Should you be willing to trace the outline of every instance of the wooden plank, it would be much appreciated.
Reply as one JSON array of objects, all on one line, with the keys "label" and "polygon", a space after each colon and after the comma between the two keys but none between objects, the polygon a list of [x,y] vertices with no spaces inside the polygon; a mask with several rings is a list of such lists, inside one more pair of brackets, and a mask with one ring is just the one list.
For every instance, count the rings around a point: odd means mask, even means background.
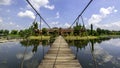
[{"label": "wooden plank", "polygon": [[63,37],[59,36],[59,38],[58,36],[52,45],[48,52],[44,57],[44,58],[38,67],[39,68],[82,68],[79,62],[77,61],[79,60],[76,60],[74,55],[73,55],[71,50],[66,42]]}]

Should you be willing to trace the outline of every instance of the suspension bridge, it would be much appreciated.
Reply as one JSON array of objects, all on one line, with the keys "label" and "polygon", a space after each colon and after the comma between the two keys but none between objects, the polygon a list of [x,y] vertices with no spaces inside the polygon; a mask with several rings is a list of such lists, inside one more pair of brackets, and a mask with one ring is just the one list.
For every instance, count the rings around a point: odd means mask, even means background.
[{"label": "suspension bridge", "polygon": [[59,38],[58,36],[52,45],[48,52],[45,56],[43,60],[40,64],[38,68],[82,68],[80,64],[76,58],[75,60],[75,57],[72,53],[72,52],[67,43],[62,36],[59,36]]},{"label": "suspension bridge", "polygon": [[[82,67],[80,63],[79,61],[78,63],[78,61],[73,54],[71,50],[72,49],[70,49],[68,44],[62,36],[58,36],[55,40],[48,52],[44,57],[42,61],[38,67],[39,68],[82,68]],[[83,26],[85,29],[84,22],[82,15],[84,12],[86,10],[93,0],[90,0],[83,10],[82,11],[77,17],[70,27],[69,27],[70,29],[73,25],[74,24],[79,22],[79,18],[83,19],[82,20]],[[32,7],[36,14],[36,18],[38,15],[40,18],[40,31],[42,29],[41,26],[41,21],[42,21],[50,28],[51,28],[47,22],[45,20],[40,14],[33,6],[29,1],[30,0],[26,0],[31,7]],[[42,32],[41,35],[42,36]],[[40,38],[42,39],[42,37]]]}]

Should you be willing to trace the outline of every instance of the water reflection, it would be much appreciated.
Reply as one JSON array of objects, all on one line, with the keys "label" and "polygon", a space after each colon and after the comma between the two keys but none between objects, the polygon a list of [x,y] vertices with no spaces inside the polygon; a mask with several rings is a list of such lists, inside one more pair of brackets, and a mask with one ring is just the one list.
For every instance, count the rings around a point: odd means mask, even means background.
[{"label": "water reflection", "polygon": [[[72,40],[74,41],[67,40],[67,41],[69,44],[72,50],[76,57],[82,65],[83,67],[84,68],[120,68],[120,63],[119,56],[120,58],[120,53],[117,52],[120,52],[120,50],[116,47],[114,46],[120,46],[119,43],[120,39],[119,40],[107,38],[108,39],[100,39],[88,40],[90,41],[86,40],[78,40],[80,41],[76,40]],[[117,42],[118,44],[116,44]],[[115,51],[116,50],[118,51]]]},{"label": "water reflection", "polygon": [[[35,57],[37,51],[38,51],[38,48],[40,46],[42,47],[42,53],[41,53],[42,58],[41,59],[43,59],[45,53],[45,46],[49,45],[49,40],[43,40],[41,43],[40,40],[24,40],[20,42],[22,44],[22,46],[24,46],[25,47],[24,53],[20,53],[16,55],[18,59],[22,59],[21,63],[20,68],[25,68],[24,61],[30,60],[33,56]],[[32,51],[27,52],[28,47],[32,47]],[[29,67],[29,68],[35,68],[33,67],[34,65],[32,67]],[[31,63],[30,65],[35,63]],[[35,59],[33,59],[33,62]],[[28,68],[27,66],[26,68]],[[36,64],[37,65],[38,63]],[[37,66],[34,66],[37,67]],[[28,65],[27,65],[28,66]]]},{"label": "water reflection", "polygon": [[44,41],[36,40],[24,40],[20,42],[10,42],[0,43],[0,68],[37,68],[37,67],[40,63],[42,60],[44,56],[47,52],[49,50],[51,43],[55,40],[53,39],[51,40],[42,40]]}]

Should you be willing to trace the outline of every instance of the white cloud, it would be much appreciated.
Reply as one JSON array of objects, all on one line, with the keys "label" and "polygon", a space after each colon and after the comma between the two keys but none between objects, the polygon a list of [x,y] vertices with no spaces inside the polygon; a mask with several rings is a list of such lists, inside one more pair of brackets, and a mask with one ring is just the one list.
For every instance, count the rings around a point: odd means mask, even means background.
[{"label": "white cloud", "polygon": [[114,12],[118,12],[118,10],[114,10]]},{"label": "white cloud", "polygon": [[53,22],[50,24],[54,25],[58,25],[60,23],[58,22]]},{"label": "white cloud", "polygon": [[111,55],[101,47],[99,46],[95,46],[95,48],[94,53],[93,53],[96,59],[100,60],[102,60],[98,62],[101,64],[109,62],[112,62],[113,58],[113,56]]},{"label": "white cloud", "polygon": [[7,11],[6,9],[6,12],[10,12],[9,8]]},{"label": "white cloud", "polygon": [[115,30],[120,30],[120,21],[116,21],[118,22],[114,22],[102,24],[97,24],[94,26],[99,27],[104,29]]},{"label": "white cloud", "polygon": [[11,25],[14,25],[14,23],[12,22],[8,23]]},{"label": "white cloud", "polygon": [[66,28],[70,27],[70,24],[66,23],[64,25],[65,29]]},{"label": "white cloud", "polygon": [[21,27],[18,25],[16,25],[16,27]]},{"label": "white cloud", "polygon": [[61,28],[59,27],[66,28],[70,27],[70,24],[69,23],[65,23],[63,24],[57,21],[55,22],[53,22],[49,25],[52,27],[56,27]]},{"label": "white cloud", "polygon": [[32,58],[33,57],[33,53],[31,52],[24,54],[20,53],[15,56],[19,59],[22,59],[24,56],[24,60],[28,60]]},{"label": "white cloud", "polygon": [[34,7],[38,10],[42,7],[49,8],[47,9],[53,10],[55,8],[54,5],[50,6],[49,4],[49,0],[30,0],[30,1]]},{"label": "white cloud", "polygon": [[[120,47],[120,41],[119,43],[120,39],[111,39],[111,40],[103,42],[105,45],[116,46],[116,47]],[[117,43],[117,44],[116,45],[116,43]]]},{"label": "white cloud", "polygon": [[61,27],[61,26],[60,22],[56,21],[54,21],[50,23],[50,26],[53,27],[59,27],[57,28]]},{"label": "white cloud", "polygon": [[56,14],[56,17],[54,18],[60,18],[60,15],[58,11]]},{"label": "white cloud", "polygon": [[0,16],[0,24],[1,22],[2,24],[3,20]]},{"label": "white cloud", "polygon": [[35,16],[33,12],[29,10],[24,11],[26,12],[19,12],[18,15],[20,17],[28,17],[32,19],[35,19]]},{"label": "white cloud", "polygon": [[101,13],[97,14],[93,14],[89,20],[88,19],[89,26],[91,24],[98,25],[98,23],[99,23],[105,18],[109,15],[114,12],[118,12],[117,11],[114,7],[114,6],[106,8],[102,8],[98,11]]},{"label": "white cloud", "polygon": [[11,0],[0,0],[0,5],[10,5],[11,4]]},{"label": "white cloud", "polygon": [[96,24],[100,22],[100,20],[101,22],[103,17],[102,16],[97,14],[93,14],[89,20],[88,21],[89,25],[92,24]]},{"label": "white cloud", "polygon": [[[41,22],[41,25],[44,26],[45,25],[44,22]],[[39,26],[40,24],[40,22],[36,22],[38,23]]]},{"label": "white cloud", "polygon": [[5,23],[0,23],[0,29],[4,29],[11,30],[16,29],[17,30],[21,30],[23,28],[21,26],[17,24],[12,22],[7,22],[9,23],[3,22]]},{"label": "white cloud", "polygon": [[102,8],[100,9],[100,13],[106,17],[108,15],[114,12],[115,8],[114,10],[114,6],[106,8]]},{"label": "white cloud", "polygon": [[45,5],[44,7],[49,9],[52,10],[56,7],[53,5],[49,6],[51,5]]}]

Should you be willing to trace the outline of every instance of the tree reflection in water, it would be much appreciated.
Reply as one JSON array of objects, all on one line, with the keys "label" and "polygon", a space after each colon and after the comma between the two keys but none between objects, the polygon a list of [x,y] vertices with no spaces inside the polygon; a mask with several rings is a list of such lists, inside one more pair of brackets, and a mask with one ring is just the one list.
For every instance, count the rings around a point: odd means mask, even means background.
[{"label": "tree reflection in water", "polygon": [[[24,68],[24,61],[25,61],[25,58],[27,53],[27,49],[28,47],[33,47],[31,51],[33,53],[33,56],[32,57],[35,57],[36,53],[38,51],[38,48],[39,46],[42,46],[42,57],[44,57],[44,53],[46,53],[44,52],[44,48],[46,46],[49,45],[49,40],[42,40],[42,42],[40,42],[40,40],[24,40],[20,42],[21,43],[21,45],[25,47],[24,53],[23,53],[22,61],[20,66],[20,68]],[[34,67],[31,67],[31,68],[34,68]],[[33,66],[32,64],[31,66]],[[35,58],[32,61],[33,61]],[[32,63],[33,64],[33,63]]]},{"label": "tree reflection in water", "polygon": [[103,39],[99,39],[85,40],[66,40],[69,44],[70,46],[74,46],[74,51],[75,49],[74,53],[75,51],[75,56],[76,58],[75,59],[79,58],[78,55],[80,51],[78,51],[84,49],[88,46],[89,46],[91,55],[93,60],[94,67],[92,68],[98,68],[97,64],[98,66],[95,55],[94,54],[94,45],[95,43],[99,43],[99,45],[102,41],[109,40],[111,39],[109,38],[101,38]]}]

